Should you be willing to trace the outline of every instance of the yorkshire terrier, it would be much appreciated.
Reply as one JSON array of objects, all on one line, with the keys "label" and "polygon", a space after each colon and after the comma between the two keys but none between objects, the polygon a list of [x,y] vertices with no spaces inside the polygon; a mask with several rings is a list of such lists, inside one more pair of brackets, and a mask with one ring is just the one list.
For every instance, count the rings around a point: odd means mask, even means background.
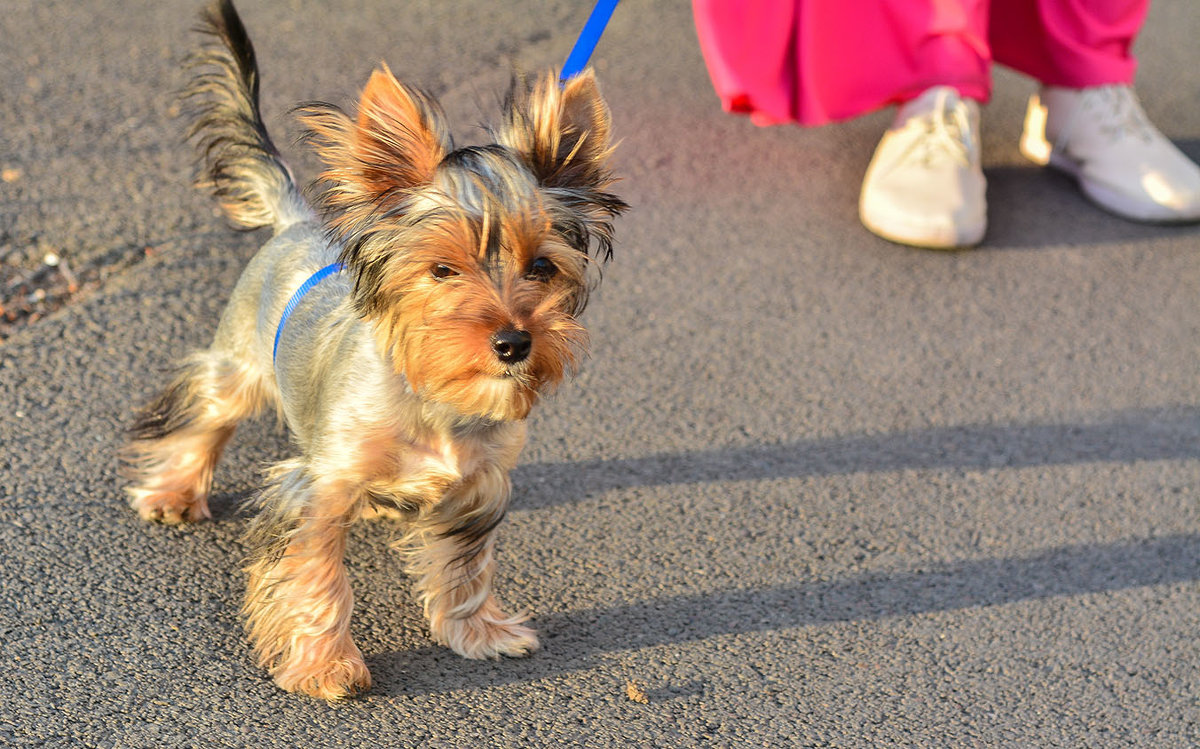
[{"label": "yorkshire terrier", "polygon": [[401,548],[434,640],[471,659],[526,655],[539,646],[525,615],[506,615],[493,593],[495,533],[510,501],[510,472],[526,439],[525,419],[540,396],[575,370],[585,352],[586,332],[578,320],[597,278],[596,267],[611,256],[613,219],[628,206],[610,191],[610,114],[590,70],[561,84],[551,72],[530,84],[514,79],[491,144],[455,148],[435,98],[399,82],[384,65],[372,73],[353,117],[332,105],[316,102],[297,111],[325,168],[318,179],[321,213],[309,207],[263,125],[258,106],[258,73],[252,45],[230,0],[215,0],[201,16],[206,42],[187,62],[196,74],[184,94],[194,117],[189,134],[199,145],[203,177],[230,220],[240,228],[272,227],[274,235],[248,263],[221,317],[213,344],[187,358],[174,382],[138,414],[125,455],[132,506],[147,520],[173,524],[210,518],[207,500],[215,465],[239,421],[274,406],[288,427],[300,454],[270,467],[248,533],[248,589],[242,610],[257,658],[281,688],[333,700],[370,687],[370,674],[348,628],[354,601],[343,562],[347,527],[359,519],[383,514],[403,520]]}]

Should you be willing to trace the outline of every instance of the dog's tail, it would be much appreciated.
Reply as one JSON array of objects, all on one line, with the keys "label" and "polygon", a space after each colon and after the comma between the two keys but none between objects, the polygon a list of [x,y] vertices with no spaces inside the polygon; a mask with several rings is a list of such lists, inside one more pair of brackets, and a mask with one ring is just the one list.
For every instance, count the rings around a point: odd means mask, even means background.
[{"label": "dog's tail", "polygon": [[196,183],[212,192],[231,221],[239,228],[248,229],[270,226],[278,231],[291,224],[312,219],[313,214],[303,198],[289,170],[268,134],[260,114],[258,100],[259,76],[252,44],[231,0],[214,0],[202,13],[198,31],[212,38],[186,60],[186,65],[193,73],[192,81],[180,94],[193,119],[187,137],[195,139],[200,152],[201,174]]}]

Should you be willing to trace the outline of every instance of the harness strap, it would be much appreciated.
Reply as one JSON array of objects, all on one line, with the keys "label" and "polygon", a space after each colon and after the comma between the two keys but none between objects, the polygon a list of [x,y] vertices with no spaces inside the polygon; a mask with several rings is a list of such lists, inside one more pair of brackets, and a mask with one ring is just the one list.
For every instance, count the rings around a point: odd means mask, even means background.
[{"label": "harness strap", "polygon": [[322,268],[313,274],[299,287],[286,304],[275,334],[272,357],[273,363],[276,359],[281,335],[285,325],[291,315],[302,299],[310,290],[327,277],[344,269],[341,263],[333,263]]}]

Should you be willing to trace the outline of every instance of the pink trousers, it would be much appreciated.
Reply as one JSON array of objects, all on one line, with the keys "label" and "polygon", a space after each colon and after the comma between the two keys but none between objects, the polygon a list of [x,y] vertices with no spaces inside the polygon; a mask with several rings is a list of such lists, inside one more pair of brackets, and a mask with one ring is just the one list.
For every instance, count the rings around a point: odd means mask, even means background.
[{"label": "pink trousers", "polygon": [[758,125],[788,122],[816,125],[856,116],[886,105],[907,101],[933,85],[952,85],[964,96],[986,102],[991,92],[990,64],[994,60],[1049,85],[1075,87],[1132,82],[1136,63],[1129,49],[1144,20],[1150,0],[692,0],[700,44],[713,84],[726,110],[750,115]]}]

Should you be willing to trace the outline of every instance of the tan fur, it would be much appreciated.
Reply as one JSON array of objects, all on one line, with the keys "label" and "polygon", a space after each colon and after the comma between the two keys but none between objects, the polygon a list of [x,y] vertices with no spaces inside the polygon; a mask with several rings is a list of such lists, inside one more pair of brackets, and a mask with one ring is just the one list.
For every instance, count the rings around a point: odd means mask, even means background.
[{"label": "tan fur", "polygon": [[467,657],[476,658],[522,655],[537,649],[538,643],[534,631],[519,624],[528,618],[523,613],[510,617],[503,614],[491,591],[494,573],[493,534],[488,533],[467,556],[462,541],[446,533],[458,525],[472,520],[486,525],[500,520],[506,510],[511,489],[507,471],[514,465],[524,441],[524,429],[520,422],[513,422],[507,441],[487,446],[486,452],[478,450],[482,445],[461,445],[457,447],[480,451],[474,456],[460,456],[468,460],[484,461],[464,480],[449,488],[434,507],[411,525],[409,532],[397,545],[406,558],[406,570],[417,579],[415,590],[428,618],[434,639]]},{"label": "tan fur", "polygon": [[[575,367],[586,344],[586,332],[566,310],[568,297],[582,284],[585,268],[575,253],[540,234],[529,235],[522,223],[528,218],[523,216],[505,222],[501,232],[513,255],[506,259],[499,285],[482,265],[477,249],[479,240],[467,225],[444,226],[413,252],[394,259],[381,293],[404,304],[389,305],[379,314],[380,347],[392,353],[397,370],[403,371],[412,386],[434,400],[452,405],[460,411],[495,419],[523,419],[536,403],[539,393],[555,385]],[[532,357],[519,368],[506,367],[494,357],[489,340],[493,333],[508,326],[528,331],[539,343]],[[523,279],[524,270],[535,253],[549,258],[559,266],[559,275],[548,284]],[[452,281],[441,281],[431,277],[427,269],[437,262],[459,271]],[[512,382],[496,382],[501,377]]]},{"label": "tan fur", "polygon": [[343,563],[347,502],[344,498],[323,501],[320,490],[314,489],[305,510],[314,514],[305,518],[295,531],[279,559],[259,558],[248,568],[249,582],[243,610],[247,617],[247,630],[257,653],[259,664],[269,670],[280,687],[333,701],[370,686],[370,678],[360,651],[350,638],[349,627],[354,602]]},{"label": "tan fur", "polygon": [[341,229],[368,220],[372,215],[402,198],[404,191],[428,182],[445,153],[451,149],[451,139],[439,105],[420,91],[403,86],[385,65],[373,72],[362,94],[357,121],[331,107],[309,107],[297,113],[327,167],[320,177],[330,186],[321,199],[336,215],[332,222],[333,229]]}]

